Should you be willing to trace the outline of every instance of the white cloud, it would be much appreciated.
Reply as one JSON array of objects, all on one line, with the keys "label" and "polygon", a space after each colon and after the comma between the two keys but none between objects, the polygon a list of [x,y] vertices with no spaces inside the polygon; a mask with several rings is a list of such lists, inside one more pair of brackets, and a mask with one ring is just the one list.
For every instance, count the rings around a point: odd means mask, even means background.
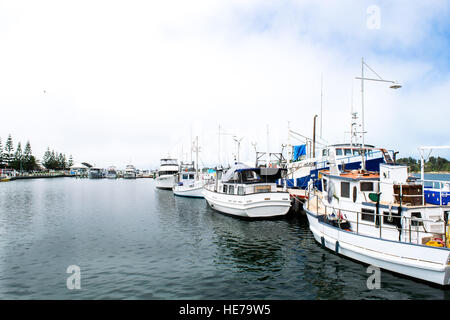
[{"label": "white cloud", "polygon": [[[157,166],[159,158],[170,153],[178,157],[189,148],[190,134],[199,135],[203,150],[201,157],[204,162],[212,163],[217,160],[218,125],[239,136],[245,136],[241,146],[241,158],[252,160],[254,156],[251,142],[258,142],[258,149],[266,150],[266,124],[270,125],[270,150],[275,153],[286,139],[287,120],[298,131],[311,135],[313,115],[320,113],[320,74],[324,76],[324,137],[331,143],[342,141],[349,122],[352,86],[355,108],[360,106],[359,82],[353,79],[360,74],[360,57],[365,56],[368,64],[384,77],[397,79],[405,86],[396,92],[378,84],[367,84],[365,103],[367,142],[400,150],[402,154],[414,154],[418,144],[449,143],[445,123],[448,118],[448,70],[437,70],[432,61],[413,55],[399,56],[398,51],[415,48],[425,39],[433,36],[431,24],[442,21],[441,12],[448,12],[448,5],[433,2],[428,6],[418,3],[380,2],[382,22],[380,30],[373,32],[365,28],[367,2],[294,1],[270,2],[254,1],[163,1],[150,3],[145,1],[47,2],[5,2],[1,11],[0,40],[4,49],[0,53],[0,101],[4,122],[0,134],[3,139],[11,132],[15,141],[30,139],[35,153],[40,157],[48,146],[74,156],[77,161],[88,161],[105,166],[112,164],[123,166],[130,161],[141,167]],[[230,156],[233,149],[232,138],[223,136],[221,149]]]}]

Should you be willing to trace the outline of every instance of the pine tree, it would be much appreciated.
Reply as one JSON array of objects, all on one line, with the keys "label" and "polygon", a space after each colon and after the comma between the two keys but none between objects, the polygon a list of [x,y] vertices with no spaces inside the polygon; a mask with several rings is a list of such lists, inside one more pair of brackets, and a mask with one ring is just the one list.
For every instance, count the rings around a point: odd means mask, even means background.
[{"label": "pine tree", "polygon": [[50,164],[51,158],[51,153],[49,148],[49,146],[44,154],[42,161],[42,165],[47,169],[50,169],[51,162]]},{"label": "pine tree", "polygon": [[31,161],[35,158],[32,155],[31,146],[29,141],[27,141],[24,151],[23,156],[23,166],[24,170],[29,171],[33,170],[35,165],[33,161]]},{"label": "pine tree", "polygon": [[[73,158],[71,154],[68,161],[68,166],[69,168],[74,165]],[[1,140],[0,142],[1,144]]]},{"label": "pine tree", "polygon": [[53,170],[57,167],[57,155],[53,149],[50,155],[50,169],[54,169]]},{"label": "pine tree", "polygon": [[6,155],[5,156],[5,161],[7,166],[10,166],[13,159],[13,156],[14,150],[12,138],[10,133],[9,135],[5,146],[5,151]]},{"label": "pine tree", "polygon": [[21,143],[19,142],[17,146],[16,151],[14,155],[12,163],[12,167],[16,170],[23,170],[22,167],[22,160],[23,156],[22,152]]}]

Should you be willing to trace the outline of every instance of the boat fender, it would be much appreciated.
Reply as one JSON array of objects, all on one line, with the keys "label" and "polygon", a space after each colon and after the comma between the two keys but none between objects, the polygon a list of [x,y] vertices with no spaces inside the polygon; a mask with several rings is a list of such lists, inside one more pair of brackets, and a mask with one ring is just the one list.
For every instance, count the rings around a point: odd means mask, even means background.
[{"label": "boat fender", "polygon": [[329,184],[328,188],[327,197],[328,203],[331,203],[332,202],[335,189],[334,187],[334,183],[330,181]]},{"label": "boat fender", "polygon": [[335,246],[335,251],[338,255],[339,251],[339,247],[340,247],[339,241],[336,241]]},{"label": "boat fender", "polygon": [[444,245],[441,239],[437,238],[433,238],[433,239],[427,242],[426,244],[427,246],[440,247],[444,247]]},{"label": "boat fender", "polygon": [[322,248],[325,248],[325,240],[323,236],[321,238],[321,242]]}]

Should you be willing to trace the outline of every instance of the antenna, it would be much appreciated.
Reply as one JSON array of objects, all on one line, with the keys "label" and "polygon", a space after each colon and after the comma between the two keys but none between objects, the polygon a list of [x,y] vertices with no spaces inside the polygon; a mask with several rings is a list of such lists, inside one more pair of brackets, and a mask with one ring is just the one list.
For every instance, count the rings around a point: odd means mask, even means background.
[{"label": "antenna", "polygon": [[240,160],[239,155],[240,144],[242,140],[245,137],[241,137],[239,140],[236,136],[233,136],[234,141],[237,143],[237,162],[241,161]]}]

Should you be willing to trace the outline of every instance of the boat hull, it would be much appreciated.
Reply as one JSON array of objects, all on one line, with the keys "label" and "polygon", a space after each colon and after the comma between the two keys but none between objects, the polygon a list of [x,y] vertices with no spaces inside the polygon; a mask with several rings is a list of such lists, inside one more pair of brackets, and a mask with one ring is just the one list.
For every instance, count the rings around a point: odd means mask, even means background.
[{"label": "boat hull", "polygon": [[393,272],[441,285],[450,285],[450,267],[449,263],[450,255],[450,250],[446,248],[439,248],[376,238],[369,236],[362,235],[340,229],[321,221],[317,215],[307,209],[307,204],[305,203],[304,207],[309,223],[310,229],[316,241],[324,247],[331,250],[340,255]]},{"label": "boat hull", "polygon": [[179,185],[173,187],[173,191],[174,195],[178,196],[196,198],[204,198],[203,193],[203,185],[200,180],[194,184],[190,185],[183,185],[179,186]]},{"label": "boat hull", "polygon": [[156,178],[156,188],[166,190],[172,190],[174,186],[175,182],[175,176],[173,175],[163,175]]},{"label": "boat hull", "polygon": [[287,192],[260,193],[240,196],[216,193],[204,188],[203,190],[203,194],[209,205],[214,209],[220,212],[230,215],[247,218],[268,218],[282,216],[286,215],[291,206],[290,198]]}]

